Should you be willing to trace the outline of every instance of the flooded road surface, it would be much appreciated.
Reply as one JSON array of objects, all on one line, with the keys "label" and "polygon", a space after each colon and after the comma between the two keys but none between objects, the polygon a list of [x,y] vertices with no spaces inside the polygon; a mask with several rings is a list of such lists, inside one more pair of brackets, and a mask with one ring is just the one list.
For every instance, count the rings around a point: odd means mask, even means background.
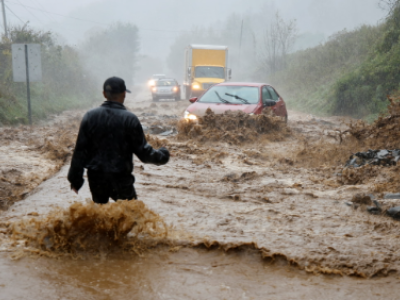
[{"label": "flooded road surface", "polygon": [[[273,131],[263,127],[262,116],[256,119],[245,116],[208,117],[208,124],[186,124],[179,120],[189,102],[163,102],[152,104],[138,97],[127,102],[128,108],[137,114],[149,132],[148,141],[156,147],[166,144],[173,156],[167,166],[146,165],[135,159],[136,187],[140,201],[133,203],[114,203],[102,207],[91,204],[87,182],[78,196],[71,192],[66,177],[68,165],[0,215],[0,299],[220,299],[397,299],[394,286],[399,283],[400,255],[399,223],[383,215],[369,215],[364,204],[357,207],[347,205],[357,193],[372,193],[385,205],[396,205],[400,200],[382,200],[385,184],[392,179],[397,167],[375,167],[350,175],[342,166],[352,153],[363,150],[364,142],[340,136],[347,126],[339,117],[319,119],[308,115],[290,112],[288,126],[274,119],[267,119]],[[69,134],[75,134],[76,127],[71,127]],[[363,176],[358,181],[353,178]]]},{"label": "flooded road surface", "polygon": [[23,198],[43,181],[49,178],[62,167],[73,149],[76,138],[76,130],[79,125],[81,113],[70,111],[54,117],[54,120],[46,122],[44,126],[35,126],[31,128],[29,126],[7,127],[0,128],[0,209],[8,207],[17,201]]},{"label": "flooded road surface", "polygon": [[324,275],[309,275],[287,267],[266,263],[253,252],[226,253],[217,250],[191,249],[185,248],[176,253],[171,253],[164,249],[156,249],[142,257],[120,255],[88,258],[76,260],[68,259],[26,258],[19,261],[12,261],[5,255],[0,255],[0,299],[134,299],[399,299],[395,292],[400,280],[393,277],[373,280],[366,280],[348,277],[332,277]]}]

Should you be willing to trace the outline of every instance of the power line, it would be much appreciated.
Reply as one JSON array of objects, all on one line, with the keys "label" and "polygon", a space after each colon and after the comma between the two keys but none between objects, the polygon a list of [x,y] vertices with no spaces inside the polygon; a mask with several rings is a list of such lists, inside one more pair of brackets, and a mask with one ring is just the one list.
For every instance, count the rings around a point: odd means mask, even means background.
[{"label": "power line", "polygon": [[54,22],[58,22],[54,20],[50,14],[44,11],[44,8],[39,1],[34,0],[36,4],[37,3],[39,5],[41,9],[43,9],[42,13],[45,15]]},{"label": "power line", "polygon": [[[8,1],[8,3],[11,3],[22,6],[26,9],[28,8],[31,9],[44,12],[50,14],[59,16],[76,20],[84,22],[87,22],[95,24],[104,26],[108,26],[108,24],[102,23],[96,21],[85,19],[69,16],[52,12],[46,11],[45,10],[30,6],[25,5],[21,3],[11,2],[13,1]],[[141,28],[141,30],[151,31],[170,32],[191,32],[189,31],[180,31],[172,30],[152,29],[145,29]]]},{"label": "power line", "polygon": [[[81,31],[76,30],[60,25],[58,21],[57,21],[52,17],[50,12],[45,11],[43,7],[39,1],[33,0],[43,9],[38,11],[40,11],[49,19],[53,22],[57,24],[57,26],[63,28],[61,29],[76,33],[81,33]],[[24,6],[23,4],[19,3],[20,4],[14,3],[15,4]],[[27,8],[31,9],[33,8],[29,7]],[[18,0],[16,1],[20,2]],[[43,22],[42,24],[44,25]],[[9,0],[8,2],[10,2]]]},{"label": "power line", "polygon": [[8,34],[7,25],[6,18],[5,5],[4,0],[1,0],[2,8],[3,19],[4,33],[6,38],[8,38]]},{"label": "power line", "polygon": [[[41,20],[40,18],[39,18],[25,6],[18,0],[15,1],[18,1],[19,5],[23,6],[26,10],[31,15],[39,22],[43,25],[45,25]],[[8,1],[9,3],[11,2],[9,1]]]},{"label": "power line", "polygon": [[[59,16],[84,22],[92,23],[95,24],[103,26],[107,26],[110,24],[107,24],[91,20],[74,17],[57,13],[51,12],[35,7],[25,5],[21,3],[17,0],[19,3],[14,2],[12,1],[8,1],[8,3],[11,3],[22,6],[26,9],[28,8],[34,10],[40,11],[45,13]],[[190,33],[195,31],[192,30],[172,30],[158,29],[142,28],[138,27],[138,29],[144,31],[165,32],[186,33]],[[225,31],[223,30],[212,30],[215,31]],[[238,31],[236,30],[227,30],[230,31]]]},{"label": "power line", "polygon": [[[8,1],[8,3],[11,3],[22,6],[32,15],[44,26],[46,25],[41,21],[27,9],[34,9],[34,8],[24,5],[17,0],[20,3],[11,2],[13,1]],[[67,30],[73,32],[80,32],[82,31],[75,30],[61,26],[64,30]],[[26,23],[20,19],[7,5],[7,9],[15,15],[21,22]],[[51,20],[56,23],[58,22],[53,19]],[[46,11],[42,10],[44,11],[41,12],[46,13]],[[40,4],[38,1],[37,3],[40,5]],[[49,14],[51,13],[49,13],[47,12]],[[60,26],[59,24],[58,26]]]},{"label": "power line", "polygon": [[18,19],[24,24],[27,22],[25,22],[17,15],[6,5],[5,6],[9,12],[10,12]]}]

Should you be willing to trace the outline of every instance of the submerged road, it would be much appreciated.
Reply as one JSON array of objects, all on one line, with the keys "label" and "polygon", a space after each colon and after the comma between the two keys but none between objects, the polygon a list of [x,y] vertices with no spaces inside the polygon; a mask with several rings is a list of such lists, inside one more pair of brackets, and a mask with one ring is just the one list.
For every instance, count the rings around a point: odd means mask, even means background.
[{"label": "submerged road", "polygon": [[[138,196],[148,208],[160,215],[168,225],[173,226],[171,240],[180,242],[186,246],[173,248],[162,245],[149,249],[141,256],[121,251],[69,258],[64,256],[52,257],[27,256],[15,261],[9,258],[19,246],[7,244],[5,233],[0,246],[0,299],[219,299],[398,299],[395,288],[400,281],[397,275],[399,249],[398,224],[380,216],[371,216],[343,204],[356,193],[368,190],[369,185],[344,185],[337,182],[337,160],[327,158],[323,151],[310,160],[302,155],[305,139],[309,145],[330,151],[335,143],[327,134],[321,134],[321,128],[328,132],[340,125],[336,119],[314,121],[310,116],[292,113],[290,120],[291,134],[278,142],[273,137],[258,143],[204,142],[194,138],[167,137],[168,146],[174,155],[167,166],[145,165],[135,159]],[[42,218],[55,208],[66,209],[75,202],[85,203],[90,194],[86,182],[78,197],[71,192],[66,177],[68,169],[67,164],[56,175],[44,182],[25,199],[16,203],[6,212],[0,215],[0,222],[15,222],[28,218]],[[162,116],[182,115],[186,102],[163,102],[153,105],[144,99],[129,99],[127,106],[140,117],[146,126],[156,124],[176,126],[176,120]],[[150,142],[154,144],[159,143],[153,135]],[[216,245],[208,250],[205,245]]]}]

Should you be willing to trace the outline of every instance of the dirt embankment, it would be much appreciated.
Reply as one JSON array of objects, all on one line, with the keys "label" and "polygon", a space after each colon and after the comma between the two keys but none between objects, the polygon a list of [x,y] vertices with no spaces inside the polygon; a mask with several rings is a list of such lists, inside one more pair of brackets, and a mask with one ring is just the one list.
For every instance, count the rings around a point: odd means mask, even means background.
[{"label": "dirt embankment", "polygon": [[[341,133],[341,139],[352,139],[358,148],[353,150],[352,154],[362,151],[385,149],[391,150],[400,149],[400,104],[399,99],[389,98],[390,102],[387,115],[380,116],[374,123],[370,124],[360,121],[354,122],[349,125],[349,129]],[[400,166],[395,164],[389,167],[382,165],[365,165],[359,168],[348,167],[343,169],[341,180],[342,184],[369,184],[371,193],[377,193],[381,195],[386,192],[399,192],[400,188]]]}]

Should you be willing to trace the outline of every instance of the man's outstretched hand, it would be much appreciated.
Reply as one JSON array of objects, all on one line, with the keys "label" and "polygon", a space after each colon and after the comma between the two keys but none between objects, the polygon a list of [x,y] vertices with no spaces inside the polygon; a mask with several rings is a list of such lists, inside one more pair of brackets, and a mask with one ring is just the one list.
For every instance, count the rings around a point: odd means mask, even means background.
[{"label": "man's outstretched hand", "polygon": [[[168,144],[164,144],[159,148],[165,148],[167,151],[168,149],[166,147],[167,145]],[[169,151],[169,154],[172,158],[174,156],[173,153],[172,153]]]}]

